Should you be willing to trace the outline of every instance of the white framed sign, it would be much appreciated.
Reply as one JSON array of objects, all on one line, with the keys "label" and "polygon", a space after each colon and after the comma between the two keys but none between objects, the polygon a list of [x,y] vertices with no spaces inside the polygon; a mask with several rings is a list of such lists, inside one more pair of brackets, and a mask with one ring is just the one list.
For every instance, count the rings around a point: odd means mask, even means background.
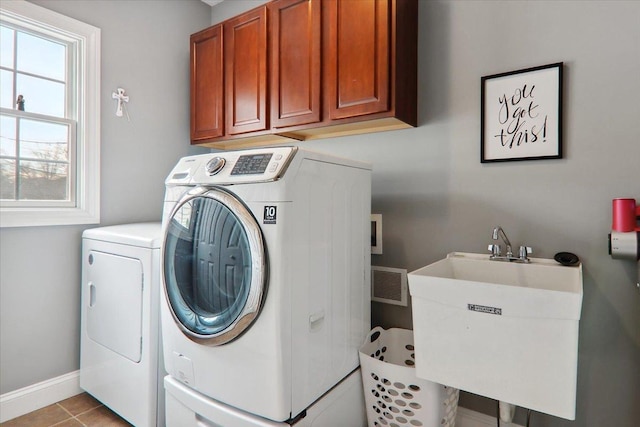
[{"label": "white framed sign", "polygon": [[563,63],[556,63],[547,65],[487,76],[481,78],[481,163],[523,160],[552,159],[562,158],[562,79]]}]

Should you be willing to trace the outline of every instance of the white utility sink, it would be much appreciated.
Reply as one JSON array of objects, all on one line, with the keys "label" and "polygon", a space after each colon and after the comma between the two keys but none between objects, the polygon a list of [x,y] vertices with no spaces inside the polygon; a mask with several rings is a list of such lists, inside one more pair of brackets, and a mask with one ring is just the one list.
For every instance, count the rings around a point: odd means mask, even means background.
[{"label": "white utility sink", "polygon": [[578,336],[583,291],[581,266],[563,266],[550,259],[530,258],[530,264],[489,260],[489,255],[466,253],[449,253],[446,258],[407,274],[412,301],[416,371],[418,377],[566,419],[575,419]]}]

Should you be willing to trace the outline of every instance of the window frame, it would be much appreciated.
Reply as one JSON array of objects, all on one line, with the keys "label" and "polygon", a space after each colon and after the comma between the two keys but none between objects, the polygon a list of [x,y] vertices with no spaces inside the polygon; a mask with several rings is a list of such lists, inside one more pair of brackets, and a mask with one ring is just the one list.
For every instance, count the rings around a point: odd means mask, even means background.
[{"label": "window frame", "polygon": [[[49,116],[36,113],[6,109],[1,108],[2,116],[15,118],[16,122],[16,131],[19,126],[17,122],[21,120],[35,121],[39,123],[50,123],[58,125],[63,125],[68,127],[68,134],[69,148],[67,164],[68,164],[68,179],[67,190],[70,194],[70,200],[51,200],[23,199],[4,201],[0,203],[8,205],[12,208],[23,208],[27,209],[59,207],[60,208],[76,208],[77,192],[76,180],[77,174],[76,166],[78,162],[71,159],[77,159],[77,121],[72,119]],[[35,159],[21,156],[16,152],[16,158],[20,158],[20,163],[25,162],[36,161]],[[21,142],[26,141],[20,137],[16,138]],[[46,160],[43,162],[53,163],[53,161]]]},{"label": "window frame", "polygon": [[[69,179],[75,191],[75,202],[69,206],[69,202],[53,201],[44,204],[41,200],[27,201],[0,201],[0,228],[11,227],[86,224],[95,224],[100,222],[100,61],[101,29],[23,0],[3,1],[0,5],[0,19],[9,25],[25,28],[31,31],[69,42],[76,52],[68,56],[75,56],[75,63],[70,72],[74,74],[71,80],[75,82],[73,92],[76,102],[67,102],[66,109],[71,104],[75,104],[76,111],[68,112],[61,122],[73,116],[75,140],[70,139],[69,156]],[[19,116],[24,119],[32,118],[44,121],[48,120],[36,114],[2,108],[2,114],[10,116]]]}]

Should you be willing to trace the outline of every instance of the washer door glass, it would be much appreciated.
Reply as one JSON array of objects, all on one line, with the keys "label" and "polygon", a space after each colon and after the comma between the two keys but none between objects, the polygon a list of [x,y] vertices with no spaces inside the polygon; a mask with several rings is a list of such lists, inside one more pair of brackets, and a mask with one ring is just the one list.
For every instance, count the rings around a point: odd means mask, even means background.
[{"label": "washer door glass", "polygon": [[259,312],[266,286],[266,263],[263,238],[258,224],[245,205],[228,192],[221,189],[197,188],[186,195],[176,206],[166,226],[163,269],[165,291],[173,317],[186,335],[195,340],[206,340],[208,344],[223,344],[234,339],[250,326]]}]

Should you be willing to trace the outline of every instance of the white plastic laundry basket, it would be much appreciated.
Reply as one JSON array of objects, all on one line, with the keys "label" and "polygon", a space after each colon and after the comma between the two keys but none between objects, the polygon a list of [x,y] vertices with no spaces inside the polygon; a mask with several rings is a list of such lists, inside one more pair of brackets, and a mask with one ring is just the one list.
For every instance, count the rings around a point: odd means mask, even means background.
[{"label": "white plastic laundry basket", "polygon": [[459,390],[417,378],[414,369],[415,360],[413,342],[413,331],[395,328],[386,330],[378,327],[371,330],[359,352],[367,413],[369,427],[381,426],[398,427],[412,426],[421,427],[454,427],[458,403]]}]

